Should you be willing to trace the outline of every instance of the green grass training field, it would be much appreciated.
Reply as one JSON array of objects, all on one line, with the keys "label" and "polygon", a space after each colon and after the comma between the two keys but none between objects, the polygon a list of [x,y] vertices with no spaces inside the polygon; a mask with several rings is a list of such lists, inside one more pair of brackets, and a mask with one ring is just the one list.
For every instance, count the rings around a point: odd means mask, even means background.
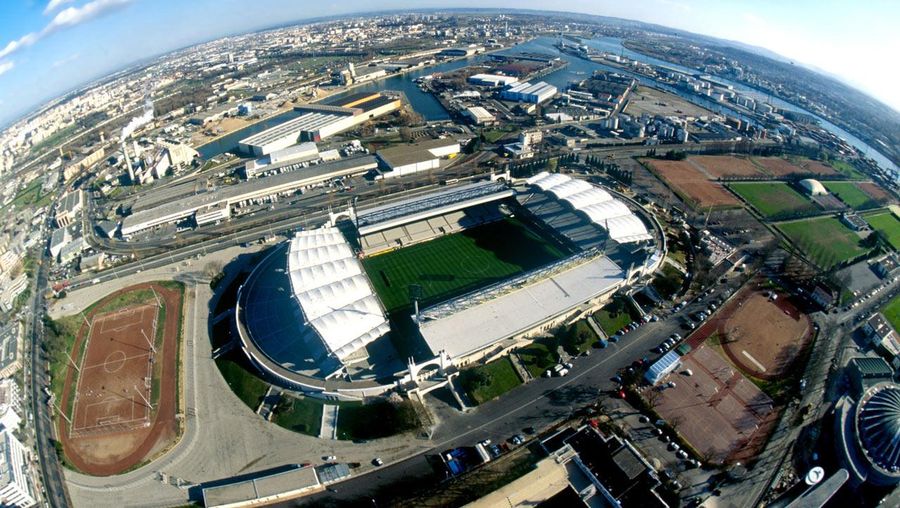
[{"label": "green grass training field", "polygon": [[805,253],[808,258],[824,269],[828,269],[838,263],[855,257],[865,253],[868,249],[860,245],[860,237],[841,223],[838,219],[831,217],[821,218],[778,224],[778,228],[787,235],[796,246]]},{"label": "green grass training field", "polygon": [[409,286],[413,284],[422,285],[420,305],[427,306],[563,258],[565,254],[561,249],[537,235],[518,220],[507,219],[364,259],[363,265],[376,291],[389,313],[410,305]]},{"label": "green grass training field", "polygon": [[852,208],[858,210],[877,207],[879,203],[859,188],[856,183],[848,182],[823,182],[823,185],[827,188],[829,192],[837,196],[839,199]]},{"label": "green grass training field", "polygon": [[900,221],[890,212],[886,212],[866,216],[864,217],[873,229],[883,234],[895,250],[900,250]]},{"label": "green grass training field", "polygon": [[882,313],[895,329],[900,329],[900,296],[896,296],[882,309]]},{"label": "green grass training field", "polygon": [[781,215],[799,212],[815,211],[819,208],[812,202],[785,183],[777,182],[764,182],[762,183],[734,183],[729,185],[731,189],[765,216],[770,218]]}]

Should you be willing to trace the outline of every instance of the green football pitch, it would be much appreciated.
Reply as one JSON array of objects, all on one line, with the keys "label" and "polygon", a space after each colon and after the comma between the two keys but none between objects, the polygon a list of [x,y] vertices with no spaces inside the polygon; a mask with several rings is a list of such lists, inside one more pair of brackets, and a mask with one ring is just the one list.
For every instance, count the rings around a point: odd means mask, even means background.
[{"label": "green football pitch", "polygon": [[422,289],[420,305],[427,306],[550,263],[567,256],[563,249],[536,234],[515,218],[500,221],[364,259],[363,265],[376,291],[389,313],[410,305],[410,286],[419,285]]}]

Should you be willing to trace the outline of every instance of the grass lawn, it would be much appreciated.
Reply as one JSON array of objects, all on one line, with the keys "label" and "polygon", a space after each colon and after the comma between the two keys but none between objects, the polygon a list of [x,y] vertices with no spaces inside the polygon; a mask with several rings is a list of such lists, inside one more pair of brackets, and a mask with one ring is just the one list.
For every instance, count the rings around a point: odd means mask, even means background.
[{"label": "grass lawn", "polygon": [[251,371],[247,361],[242,353],[238,349],[215,360],[216,364],[225,380],[234,393],[249,407],[255,411],[268,390],[268,384],[257,376]]},{"label": "grass lawn", "polygon": [[779,182],[764,182],[762,183],[736,183],[730,184],[730,188],[739,195],[767,218],[794,213],[819,210],[817,206],[787,184]]},{"label": "grass lawn", "polygon": [[519,273],[545,265],[564,257],[565,253],[555,245],[546,241],[515,219],[507,219],[365,259],[363,264],[376,291],[389,313],[410,305],[409,288],[413,283],[422,286],[421,306],[426,306],[508,278]]},{"label": "grass lawn", "polygon": [[546,370],[558,363],[559,359],[556,350],[556,341],[552,340],[539,340],[517,351],[519,358],[520,358],[531,375],[535,378],[541,377]]},{"label": "grass lawn", "polygon": [[466,391],[471,399],[480,405],[501,395],[521,384],[520,379],[508,357],[504,357],[500,359],[481,366],[467,369],[460,374],[460,384]]},{"label": "grass lawn", "polygon": [[616,334],[621,329],[637,318],[629,303],[623,299],[618,297],[598,311],[593,314],[594,319],[600,327],[608,336]]},{"label": "grass lawn", "polygon": [[836,170],[849,178],[854,179],[865,179],[866,176],[849,163],[844,161],[838,160],[831,160],[828,164]]},{"label": "grass lawn", "polygon": [[[341,406],[338,415],[337,432],[338,438],[343,440],[376,439],[414,430],[420,425],[412,401],[406,399],[396,405],[383,399],[369,404],[351,403],[336,403]],[[328,404],[336,404],[334,401]]]},{"label": "grass lawn", "polygon": [[879,203],[870,196],[861,190],[855,183],[849,182],[822,182],[828,191],[835,195],[842,201],[849,206],[857,210],[879,207]]},{"label": "grass lawn", "polygon": [[900,296],[896,296],[882,309],[882,313],[895,329],[900,329]]},{"label": "grass lawn", "polygon": [[32,205],[39,207],[49,204],[51,197],[51,193],[41,194],[42,182],[42,178],[35,178],[20,192],[16,195],[12,201],[13,206],[19,209]]},{"label": "grass lawn", "polygon": [[788,238],[814,262],[824,269],[828,269],[840,262],[862,255],[868,250],[860,244],[860,237],[841,223],[838,219],[831,217],[813,219],[784,223],[777,226]]},{"label": "grass lawn", "polygon": [[900,221],[890,212],[885,212],[866,216],[864,217],[873,229],[883,234],[895,250],[900,250]]},{"label": "grass lawn", "polygon": [[560,343],[563,344],[568,353],[574,355],[582,353],[591,348],[594,343],[600,338],[589,324],[585,318],[560,331]]},{"label": "grass lawn", "polygon": [[324,401],[306,397],[295,397],[291,395],[284,395],[278,405],[274,413],[273,420],[277,425],[293,431],[315,437],[319,436],[323,411]]}]

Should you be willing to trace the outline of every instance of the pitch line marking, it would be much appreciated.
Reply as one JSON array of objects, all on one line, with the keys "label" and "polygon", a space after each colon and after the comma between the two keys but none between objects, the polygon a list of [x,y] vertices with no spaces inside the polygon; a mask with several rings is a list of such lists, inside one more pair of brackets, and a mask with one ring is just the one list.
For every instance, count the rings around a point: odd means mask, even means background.
[{"label": "pitch line marking", "polygon": [[748,359],[762,372],[766,372],[767,370],[762,364],[749,353],[745,350],[741,350],[742,354]]}]

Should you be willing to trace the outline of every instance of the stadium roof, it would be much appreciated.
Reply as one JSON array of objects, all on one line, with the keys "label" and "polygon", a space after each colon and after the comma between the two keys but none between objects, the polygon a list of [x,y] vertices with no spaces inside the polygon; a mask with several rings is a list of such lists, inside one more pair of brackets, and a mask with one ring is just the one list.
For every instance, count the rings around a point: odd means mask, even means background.
[{"label": "stadium roof", "polygon": [[[442,350],[457,359],[488,347],[501,340],[523,333],[548,320],[603,294],[617,289],[624,281],[624,272],[609,259],[588,254],[581,254],[515,278],[441,304],[423,311],[424,320],[419,325],[422,336],[434,354]],[[555,271],[556,266],[560,266],[562,271]],[[577,264],[570,267],[574,258]]]},{"label": "stadium roof", "polygon": [[577,211],[584,213],[591,221],[605,229],[613,240],[619,243],[628,243],[653,239],[642,220],[631,211],[625,203],[610,196],[608,192],[599,189],[582,180],[577,180],[563,174],[542,172],[526,180],[527,183],[553,195],[559,199],[568,203]]},{"label": "stadium roof", "polygon": [[333,227],[300,232],[291,241],[288,253],[288,270],[292,291],[308,324],[316,331],[330,353],[342,360],[389,331],[387,319],[355,255],[341,232]]},{"label": "stadium roof", "polygon": [[501,182],[478,182],[459,186],[449,187],[444,190],[367,209],[358,212],[357,223],[360,235],[365,235],[422,220],[446,213],[513,196],[514,191]]}]

